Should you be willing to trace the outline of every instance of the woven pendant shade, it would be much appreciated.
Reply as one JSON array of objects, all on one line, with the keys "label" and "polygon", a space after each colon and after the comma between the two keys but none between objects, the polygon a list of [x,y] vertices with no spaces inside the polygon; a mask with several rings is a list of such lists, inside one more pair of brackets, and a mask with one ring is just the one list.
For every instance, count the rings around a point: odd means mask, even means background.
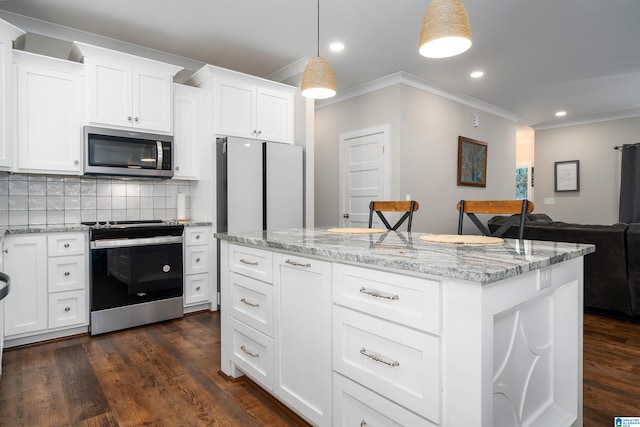
[{"label": "woven pendant shade", "polygon": [[323,99],[333,97],[336,93],[336,83],[332,67],[327,59],[318,56],[309,60],[305,68],[302,79],[301,90],[301,94],[306,97],[316,99]]},{"label": "woven pendant shade", "polygon": [[444,58],[457,55],[469,49],[472,43],[471,30],[467,12],[462,0],[433,0],[427,9],[423,19],[420,37],[419,48],[420,54],[426,57],[433,58]]}]

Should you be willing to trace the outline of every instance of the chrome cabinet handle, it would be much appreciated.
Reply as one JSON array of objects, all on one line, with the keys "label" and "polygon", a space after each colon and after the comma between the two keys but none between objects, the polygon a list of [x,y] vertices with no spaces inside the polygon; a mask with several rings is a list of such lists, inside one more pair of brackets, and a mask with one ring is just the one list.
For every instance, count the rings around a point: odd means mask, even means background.
[{"label": "chrome cabinet handle", "polygon": [[260,264],[257,261],[255,262],[248,261],[244,259],[240,259],[240,262],[246,265],[256,266]]},{"label": "chrome cabinet handle", "polygon": [[138,117],[136,117],[134,118],[135,122],[138,122],[139,121]]},{"label": "chrome cabinet handle", "polygon": [[367,425],[366,420],[363,419],[360,424],[360,427],[365,427]]},{"label": "chrome cabinet handle", "polygon": [[196,289],[196,291],[200,291],[201,289],[201,288],[199,285]]},{"label": "chrome cabinet handle", "polygon": [[65,243],[64,246],[64,248],[69,248],[70,246],[70,244],[69,243]]},{"label": "chrome cabinet handle", "polygon": [[196,235],[195,238],[196,240],[200,239],[201,236],[200,235]]},{"label": "chrome cabinet handle", "polygon": [[288,259],[284,262],[287,264],[298,267],[310,268],[312,264],[308,263],[301,263]]},{"label": "chrome cabinet handle", "polygon": [[259,354],[254,353],[246,349],[246,348],[244,345],[240,347],[242,351],[249,355],[249,356],[257,358],[259,357]]},{"label": "chrome cabinet handle", "polygon": [[177,165],[175,168],[176,171],[179,171],[180,169],[179,165],[178,167]]},{"label": "chrome cabinet handle", "polygon": [[244,298],[242,298],[241,301],[242,302],[247,305],[251,306],[252,307],[258,307],[260,306],[259,303],[252,303],[248,301]]},{"label": "chrome cabinet handle", "polygon": [[64,274],[64,276],[69,276],[70,274],[70,272],[66,271]]},{"label": "chrome cabinet handle", "polygon": [[364,287],[362,287],[359,292],[373,297],[386,299],[393,300],[399,300],[399,296],[381,292],[373,289],[369,290]]},{"label": "chrome cabinet handle", "polygon": [[200,262],[200,258],[196,258],[195,262],[196,260],[196,263],[198,263]]},{"label": "chrome cabinet handle", "polygon": [[65,312],[69,312],[71,310],[70,307],[65,307],[64,310]]},{"label": "chrome cabinet handle", "polygon": [[128,116],[128,121],[132,121],[132,117],[130,116]]},{"label": "chrome cabinet handle", "polygon": [[4,252],[6,254],[10,253],[9,252],[8,249],[4,249],[3,253]]},{"label": "chrome cabinet handle", "polygon": [[396,367],[400,365],[398,361],[389,361],[384,358],[381,356],[374,353],[368,351],[364,348],[361,348],[360,353],[365,356],[377,362],[379,362],[392,367]]},{"label": "chrome cabinet handle", "polygon": [[260,135],[261,134],[261,130],[258,130],[257,133],[257,135]]}]

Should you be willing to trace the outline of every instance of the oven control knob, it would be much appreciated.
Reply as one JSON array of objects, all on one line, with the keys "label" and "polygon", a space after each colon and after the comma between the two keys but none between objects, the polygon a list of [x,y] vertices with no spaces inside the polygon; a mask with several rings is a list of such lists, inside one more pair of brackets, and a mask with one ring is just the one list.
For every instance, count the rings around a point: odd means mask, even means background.
[{"label": "oven control knob", "polygon": [[167,273],[169,272],[171,268],[170,265],[164,265],[162,269],[163,269],[163,272]]}]

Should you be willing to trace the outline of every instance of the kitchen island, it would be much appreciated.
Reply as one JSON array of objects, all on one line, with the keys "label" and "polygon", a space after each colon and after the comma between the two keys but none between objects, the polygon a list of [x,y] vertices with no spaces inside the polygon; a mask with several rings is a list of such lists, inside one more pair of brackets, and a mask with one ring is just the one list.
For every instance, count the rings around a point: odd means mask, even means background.
[{"label": "kitchen island", "polygon": [[497,245],[466,246],[422,242],[422,233],[389,232],[359,235],[331,233],[321,228],[216,235],[221,241],[220,255],[221,317],[221,371],[232,378],[245,374],[314,425],[497,426],[582,426],[582,306],[583,256],[596,250],[593,245],[506,239]]}]

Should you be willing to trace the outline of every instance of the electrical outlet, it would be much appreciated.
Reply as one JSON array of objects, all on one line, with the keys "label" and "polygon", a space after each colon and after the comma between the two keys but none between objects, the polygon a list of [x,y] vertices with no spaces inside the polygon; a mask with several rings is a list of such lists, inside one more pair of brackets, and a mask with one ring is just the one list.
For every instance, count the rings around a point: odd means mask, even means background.
[{"label": "electrical outlet", "polygon": [[555,203],[555,198],[544,198],[544,204],[547,205],[554,205]]},{"label": "electrical outlet", "polygon": [[551,267],[545,267],[538,270],[538,277],[537,286],[538,290],[540,290],[548,287],[551,286]]}]

